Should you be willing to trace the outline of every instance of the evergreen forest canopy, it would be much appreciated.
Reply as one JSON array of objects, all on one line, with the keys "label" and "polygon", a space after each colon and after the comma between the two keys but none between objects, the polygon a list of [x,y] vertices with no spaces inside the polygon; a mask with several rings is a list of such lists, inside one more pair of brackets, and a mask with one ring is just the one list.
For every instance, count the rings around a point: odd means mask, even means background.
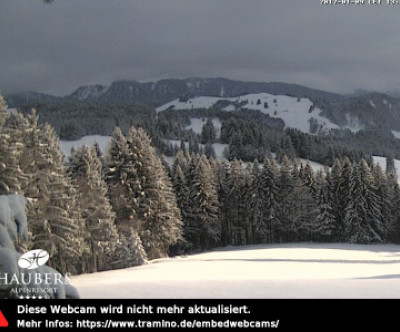
[{"label": "evergreen forest canopy", "polygon": [[[388,242],[400,243],[400,191],[392,157],[388,159],[386,170],[366,159],[359,150],[348,150],[353,153],[343,157],[337,152],[346,153],[344,148],[329,147],[323,139],[291,130],[282,131],[279,125],[270,126],[269,119],[259,114],[259,120],[228,117],[221,129],[220,141],[229,142],[228,159],[219,160],[192,145],[188,150],[183,143],[171,167],[152,144],[162,141],[158,133],[171,136],[183,133],[204,143],[216,141],[211,121],[206,122],[200,135],[182,131],[180,124],[186,122],[183,114],[177,122],[169,122],[164,114],[142,123],[155,140],[143,129],[132,125],[124,132],[119,126],[113,129],[110,146],[104,154],[96,146],[74,149],[67,160],[60,149],[58,135],[52,126],[40,122],[36,112],[7,112],[6,102],[0,98],[0,194],[23,194],[28,200],[28,238],[15,240],[19,252],[37,248],[46,249],[50,254],[50,266],[62,272],[78,274],[140,265],[149,260],[174,254],[206,250],[220,246],[307,241],[365,243]],[[326,149],[332,159],[332,168],[315,173],[309,163],[299,165],[297,157],[305,153],[311,154]],[[277,148],[277,158],[271,158],[271,147]],[[247,152],[246,162],[237,157]],[[256,143],[258,148],[249,153]],[[216,113],[208,113],[210,119]]]}]

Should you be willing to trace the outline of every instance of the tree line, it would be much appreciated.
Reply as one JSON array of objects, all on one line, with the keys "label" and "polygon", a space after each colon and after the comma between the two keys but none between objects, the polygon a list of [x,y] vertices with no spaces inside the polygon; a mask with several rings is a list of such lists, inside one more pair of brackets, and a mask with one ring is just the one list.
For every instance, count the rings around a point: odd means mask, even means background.
[{"label": "tree line", "polygon": [[220,161],[200,155],[191,155],[180,150],[172,168],[172,180],[183,219],[183,234],[186,241],[180,250],[205,250],[215,246],[240,245],[305,241],[361,243],[399,242],[400,208],[400,193],[394,168],[390,162],[385,173],[379,165],[370,165],[363,159],[356,163],[345,157],[342,161],[336,159],[331,169],[314,171],[310,164],[295,163],[285,155],[280,165],[273,159],[266,157],[263,162],[244,163],[236,159],[230,162],[226,160]]}]

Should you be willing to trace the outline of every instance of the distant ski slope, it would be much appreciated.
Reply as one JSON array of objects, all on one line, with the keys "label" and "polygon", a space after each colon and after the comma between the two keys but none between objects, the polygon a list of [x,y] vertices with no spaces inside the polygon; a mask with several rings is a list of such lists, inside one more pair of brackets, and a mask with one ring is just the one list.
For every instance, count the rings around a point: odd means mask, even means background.
[{"label": "distant ski slope", "polygon": [[[181,101],[177,99],[157,108],[157,112],[161,112],[170,109],[182,110],[183,109],[210,108],[220,101],[225,101],[231,103],[222,109],[228,111],[233,111],[236,109],[244,108],[254,110],[258,110],[265,114],[275,118],[280,118],[285,122],[285,126],[298,129],[303,132],[308,133],[322,133],[327,132],[331,129],[339,129],[340,127],[332,122],[328,119],[320,115],[321,111],[319,108],[313,106],[313,102],[307,98],[299,98],[282,95],[273,95],[266,93],[260,93],[256,94],[250,94],[232,98],[214,97],[203,96],[192,98],[186,101]],[[310,131],[310,121],[312,119],[318,124],[316,132]]]}]

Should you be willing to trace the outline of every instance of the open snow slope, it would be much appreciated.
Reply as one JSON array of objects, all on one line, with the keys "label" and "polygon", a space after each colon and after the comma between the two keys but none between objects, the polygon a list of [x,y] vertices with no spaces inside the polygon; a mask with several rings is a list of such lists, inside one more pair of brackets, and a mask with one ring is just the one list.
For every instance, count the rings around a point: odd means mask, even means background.
[{"label": "open snow slope", "polygon": [[288,244],[262,245],[226,248],[190,256],[156,260],[139,267],[76,276],[72,278],[72,283],[78,290],[82,298],[400,298],[400,245],[369,245],[297,243]]},{"label": "open snow slope", "polygon": [[[226,98],[212,97],[202,96],[189,99],[186,101],[181,101],[177,99],[170,102],[157,108],[157,112],[161,112],[170,109],[185,109],[210,108],[222,101],[230,103],[222,109],[228,111],[232,111],[243,108],[254,110],[258,110],[265,114],[275,118],[281,118],[284,122],[286,127],[290,127],[298,129],[303,132],[312,134],[326,132],[332,129],[339,129],[339,126],[333,123],[328,119],[320,115],[321,109],[317,108],[309,98],[299,98],[282,95],[273,95],[266,93],[260,93],[256,94],[250,94],[236,97]],[[311,131],[310,122],[313,118],[315,128]]]}]

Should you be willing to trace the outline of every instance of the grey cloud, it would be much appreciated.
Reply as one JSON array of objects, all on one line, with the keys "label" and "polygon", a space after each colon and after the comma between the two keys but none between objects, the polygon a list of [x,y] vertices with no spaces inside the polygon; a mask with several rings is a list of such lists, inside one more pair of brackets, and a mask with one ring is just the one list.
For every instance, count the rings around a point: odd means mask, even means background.
[{"label": "grey cloud", "polygon": [[140,81],[171,77],[214,77],[221,76],[234,79],[264,81],[285,81],[338,92],[349,92],[358,88],[384,91],[398,88],[400,72],[397,62],[400,38],[396,32],[400,27],[398,17],[400,6],[321,6],[318,0],[115,0],[56,0],[52,5],[45,5],[39,0],[0,0],[0,90],[5,94],[28,90],[59,94],[67,94],[80,85],[95,83],[108,83],[118,79],[132,79]]}]

